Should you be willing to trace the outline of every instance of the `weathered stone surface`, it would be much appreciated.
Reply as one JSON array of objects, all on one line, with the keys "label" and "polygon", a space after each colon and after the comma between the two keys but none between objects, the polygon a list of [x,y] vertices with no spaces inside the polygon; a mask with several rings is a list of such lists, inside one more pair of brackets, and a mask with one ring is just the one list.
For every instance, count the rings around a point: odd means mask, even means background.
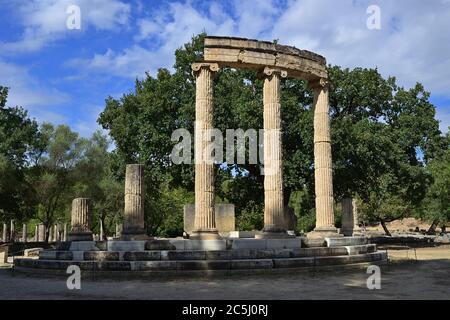
[{"label": "weathered stone surface", "polygon": [[205,251],[205,259],[208,260],[228,260],[232,258],[231,250],[222,250],[220,251]]},{"label": "weathered stone surface", "polygon": [[123,255],[123,260],[128,261],[154,261],[161,260],[161,251],[133,251],[129,252],[125,252]]},{"label": "weathered stone surface", "polygon": [[131,263],[128,261],[103,261],[99,262],[94,262],[94,263],[96,270],[109,271],[131,271]]},{"label": "weathered stone surface", "polygon": [[146,271],[165,270],[176,270],[177,268],[177,262],[175,261],[131,261],[130,263],[132,271]]},{"label": "weathered stone surface", "polygon": [[233,239],[236,238],[255,238],[256,233],[257,234],[260,234],[260,231],[231,231],[229,234],[229,238]]},{"label": "weathered stone surface", "polygon": [[205,260],[206,256],[206,255],[205,251],[168,251],[167,254],[166,258],[169,260]]},{"label": "weathered stone surface", "polygon": [[287,76],[286,72],[282,70],[265,67],[262,75],[264,79],[263,97],[264,147],[264,233],[283,233],[286,231],[285,226],[283,190],[282,150],[281,127],[281,78]]},{"label": "weathered stone surface", "polygon": [[341,237],[337,238],[325,238],[328,247],[352,246],[358,245],[362,245],[367,244],[367,240],[368,241],[366,237]]},{"label": "weathered stone surface", "polygon": [[310,86],[314,94],[314,161],[315,183],[316,224],[314,231],[308,234],[308,237],[313,238],[328,237],[335,234],[337,235],[337,230],[334,225],[334,208],[332,174],[331,142],[329,112],[328,83],[325,79],[320,79],[319,81],[311,82]]},{"label": "weathered stone surface", "polygon": [[[215,204],[215,219],[216,227],[220,235],[227,236],[235,230],[235,208],[233,204]],[[190,235],[194,231],[195,211],[195,204],[188,204],[184,206],[184,231]]]},{"label": "weathered stone surface", "polygon": [[255,259],[253,260],[232,260],[230,261],[231,265],[231,269],[269,269],[273,268],[273,260],[271,259]]},{"label": "weathered stone surface", "polygon": [[145,242],[145,250],[176,250],[176,247],[168,240],[150,240]]},{"label": "weathered stone surface", "polygon": [[27,257],[38,257],[40,252],[44,250],[44,248],[29,248],[24,250],[24,256]]},{"label": "weathered stone surface", "polygon": [[295,258],[302,257],[327,256],[337,256],[344,255],[348,254],[347,249],[342,247],[334,248],[320,247],[316,247],[318,248],[307,248],[295,249],[291,250],[291,257]]},{"label": "weathered stone surface", "polygon": [[99,248],[96,247],[96,243],[93,241],[72,241],[74,242],[70,242],[70,246],[69,250],[72,251],[99,251]]},{"label": "weathered stone surface", "polygon": [[220,240],[183,240],[184,242],[184,250],[206,250],[204,251],[225,250],[226,248],[226,240]]},{"label": "weathered stone surface", "polygon": [[86,251],[88,252],[84,252],[84,260],[89,261],[93,260],[94,261],[118,261],[119,259],[119,254],[118,252],[100,251]]},{"label": "weathered stone surface", "polygon": [[6,244],[5,246],[0,246],[0,263],[7,263],[8,257],[9,248]]},{"label": "weathered stone surface", "polygon": [[296,217],[294,209],[290,207],[285,207],[284,210],[284,214],[285,226],[286,230],[292,231],[296,230],[297,224],[297,217]]},{"label": "weathered stone surface", "polygon": [[214,260],[208,261],[203,261],[199,260],[197,261],[176,261],[177,270],[225,270],[230,269],[230,261],[219,260],[213,261]]},{"label": "weathered stone surface", "polygon": [[292,239],[232,239],[232,249],[279,249],[300,248],[301,246],[301,238],[294,238]]},{"label": "weathered stone surface", "polygon": [[125,187],[125,201],[124,218],[123,229],[121,232],[121,238],[124,240],[143,240],[147,238],[144,222],[144,197],[145,193],[144,186],[144,170],[143,165],[137,164],[129,164],[126,166]]},{"label": "weathered stone surface", "polygon": [[214,63],[193,63],[192,68],[196,78],[196,93],[195,116],[196,121],[194,130],[195,130],[195,210],[194,229],[190,236],[193,239],[218,239],[219,235],[216,227],[214,199],[214,160],[210,150],[213,148],[213,142],[210,135],[211,131],[214,127],[213,120],[213,78],[218,69],[218,65]]},{"label": "weathered stone surface", "polygon": [[48,250],[44,250],[39,252],[39,259],[46,260],[73,260],[73,253],[70,251],[56,251]]},{"label": "weathered stone surface", "polygon": [[[91,222],[92,218],[91,207],[90,199],[86,198],[77,198],[72,201],[72,209],[71,222],[72,228],[68,235],[68,241],[89,241],[93,240],[93,236],[91,230]],[[48,236],[52,235],[51,230]]]},{"label": "weathered stone surface", "polygon": [[310,267],[314,265],[314,258],[310,257],[303,257],[305,258],[300,258],[280,259],[275,259],[273,260],[274,266],[272,267],[277,268],[293,268],[306,267]]},{"label": "weathered stone surface", "polygon": [[117,240],[107,241],[107,246],[108,246],[107,250],[110,251],[145,251],[145,245],[146,241],[143,240],[139,241],[127,241]]},{"label": "weathered stone surface", "polygon": [[376,251],[376,245],[374,244],[369,244],[367,245],[363,245],[349,246],[345,246],[345,248],[347,251],[349,255],[363,254],[368,253],[372,253]]},{"label": "weathered stone surface", "polygon": [[249,39],[230,37],[212,37],[210,36],[205,38],[205,42],[204,57],[205,61],[211,61],[218,62],[220,66],[224,66],[253,69],[258,70],[263,66],[278,67],[288,71],[291,76],[298,77],[308,80],[327,77],[325,58],[321,56],[311,52],[293,47],[276,44],[272,42],[260,41]]}]

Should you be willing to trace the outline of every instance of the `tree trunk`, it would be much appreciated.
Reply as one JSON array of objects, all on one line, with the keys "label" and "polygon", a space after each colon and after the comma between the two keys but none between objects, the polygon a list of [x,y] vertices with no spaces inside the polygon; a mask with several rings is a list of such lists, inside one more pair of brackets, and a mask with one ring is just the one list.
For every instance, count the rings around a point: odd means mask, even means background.
[{"label": "tree trunk", "polygon": [[438,224],[438,220],[434,219],[432,223],[427,232],[428,235],[435,234],[436,232],[436,228]]},{"label": "tree trunk", "polygon": [[385,219],[381,219],[380,221],[384,231],[386,234],[386,235],[390,237],[391,236],[392,236],[388,229],[387,228],[386,224],[384,220]]}]

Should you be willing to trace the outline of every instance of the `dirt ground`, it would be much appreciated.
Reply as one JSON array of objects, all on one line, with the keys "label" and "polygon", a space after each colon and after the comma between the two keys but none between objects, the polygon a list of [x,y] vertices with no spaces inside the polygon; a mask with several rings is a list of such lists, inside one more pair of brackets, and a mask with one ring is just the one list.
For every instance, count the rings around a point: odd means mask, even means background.
[{"label": "dirt ground", "polygon": [[[386,223],[387,228],[390,232],[405,233],[411,232],[417,227],[421,230],[428,230],[430,226],[430,223],[426,222],[413,218],[406,218],[394,221]],[[373,226],[368,226],[365,228],[369,231],[384,234],[384,231],[380,223],[379,225]],[[437,226],[436,231],[441,233],[441,228]]]},{"label": "dirt ground", "polygon": [[258,274],[247,276],[239,275],[209,279],[196,278],[141,280],[118,280],[114,279],[90,280],[82,280],[81,290],[67,290],[66,278],[50,277],[34,277],[16,273],[12,275],[9,269],[0,269],[0,299],[168,299],[172,300],[197,299],[235,299],[239,300],[252,299],[260,300],[275,299],[303,300],[312,299],[450,299],[450,246],[412,249],[401,248],[389,249],[390,263],[381,267],[381,290],[369,290],[366,283],[369,276],[366,269],[343,270],[336,267],[332,271],[310,272],[292,272],[280,274]]}]

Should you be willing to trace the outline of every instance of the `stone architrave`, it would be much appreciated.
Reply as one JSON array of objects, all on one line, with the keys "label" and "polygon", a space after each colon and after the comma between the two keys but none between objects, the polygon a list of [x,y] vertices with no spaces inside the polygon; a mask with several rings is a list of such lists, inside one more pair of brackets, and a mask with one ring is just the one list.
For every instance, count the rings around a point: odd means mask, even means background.
[{"label": "stone architrave", "polygon": [[262,74],[264,78],[263,98],[264,106],[264,184],[264,227],[263,231],[265,235],[271,237],[282,236],[286,236],[284,213],[282,154],[281,123],[281,78],[287,77],[287,72],[282,70],[266,67]]},{"label": "stone architrave", "polygon": [[192,69],[196,78],[196,103],[195,108],[196,112],[195,133],[195,212],[194,231],[189,238],[196,239],[220,239],[216,225],[214,198],[215,197],[214,186],[214,166],[213,155],[211,154],[213,143],[210,136],[214,127],[213,124],[213,82],[214,76],[219,69],[218,65],[214,63],[193,63]]},{"label": "stone architrave", "polygon": [[328,82],[325,78],[318,81],[310,82],[310,87],[313,91],[314,95],[314,158],[315,182],[316,225],[314,231],[308,234],[308,238],[315,238],[334,237],[339,236],[334,223],[334,208],[332,174],[332,166],[331,145],[328,94]]},{"label": "stone architrave", "polygon": [[68,235],[68,241],[93,241],[93,235],[91,231],[91,222],[92,216],[90,205],[90,199],[86,198],[77,198],[72,201],[72,205],[71,224],[72,225],[71,230]]},{"label": "stone architrave", "polygon": [[120,237],[124,240],[144,240],[149,238],[146,234],[144,219],[144,198],[145,194],[144,187],[144,170],[143,165],[137,164],[129,164],[126,166],[125,189],[125,201],[124,218],[123,229]]},{"label": "stone architrave", "polygon": [[22,242],[26,242],[25,243],[27,242],[28,232],[27,228],[27,224],[24,223],[22,229]]}]

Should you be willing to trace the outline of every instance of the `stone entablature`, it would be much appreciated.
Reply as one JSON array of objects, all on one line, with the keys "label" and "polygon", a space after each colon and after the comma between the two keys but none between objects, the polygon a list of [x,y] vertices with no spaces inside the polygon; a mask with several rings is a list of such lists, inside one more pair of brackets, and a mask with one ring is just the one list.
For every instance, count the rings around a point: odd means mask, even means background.
[{"label": "stone entablature", "polygon": [[306,50],[301,50],[291,46],[287,46],[265,41],[261,41],[250,39],[231,37],[219,37],[209,36],[205,38],[204,47],[204,62],[214,62],[218,63],[220,67],[231,67],[252,69],[259,70],[263,67],[275,67],[287,71],[290,77],[302,78],[309,81],[327,77],[326,64],[326,59],[322,56]]}]

